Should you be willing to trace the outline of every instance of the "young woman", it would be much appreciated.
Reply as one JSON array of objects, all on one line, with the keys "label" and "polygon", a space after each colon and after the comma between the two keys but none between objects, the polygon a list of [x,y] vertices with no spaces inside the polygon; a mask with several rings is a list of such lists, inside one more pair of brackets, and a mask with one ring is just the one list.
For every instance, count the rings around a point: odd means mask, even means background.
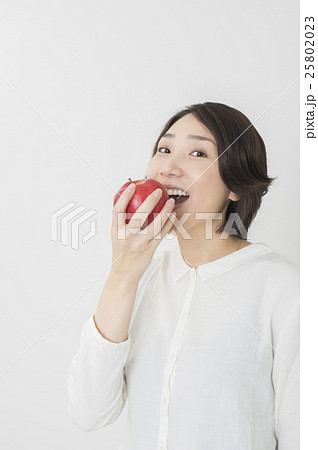
[{"label": "young woman", "polygon": [[[126,190],[114,207],[111,233],[113,253],[112,267],[96,311],[83,326],[79,349],[73,358],[68,379],[69,413],[82,430],[95,430],[112,423],[118,418],[128,399],[132,449],[140,450],[168,449],[173,450],[295,450],[299,448],[298,415],[299,370],[298,365],[299,268],[264,243],[247,241],[247,232],[273,179],[268,177],[264,142],[250,121],[238,110],[222,104],[208,102],[189,106],[168,120],[157,140],[147,171],[147,177],[158,180],[176,200],[168,201],[162,211],[144,231],[136,232],[136,220],[139,213],[150,213],[160,198],[154,193],[147,197],[127,226],[122,215],[134,193],[134,185]],[[176,233],[179,248],[154,257],[154,252],[167,233]],[[118,230],[126,230],[125,239],[118,239]]]}]

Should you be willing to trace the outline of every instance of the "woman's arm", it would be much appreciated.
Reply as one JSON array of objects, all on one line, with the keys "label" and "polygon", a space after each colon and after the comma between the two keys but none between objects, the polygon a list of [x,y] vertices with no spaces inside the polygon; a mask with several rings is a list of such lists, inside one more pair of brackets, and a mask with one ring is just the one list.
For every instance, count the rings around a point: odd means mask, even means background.
[{"label": "woman's arm", "polygon": [[92,431],[112,423],[117,419],[124,407],[127,399],[124,369],[130,346],[130,339],[128,332],[139,280],[138,279],[130,280],[123,276],[119,278],[111,273],[108,278],[102,293],[95,317],[95,322],[93,316],[83,325],[79,348],[71,362],[68,380],[69,406],[68,412],[78,427],[84,431]]},{"label": "woman's arm", "polygon": [[287,315],[280,330],[274,352],[274,359],[272,375],[273,385],[275,393],[275,432],[278,443],[278,450],[299,450],[299,386],[300,382],[299,367],[299,302],[297,301]]},{"label": "woman's arm", "polygon": [[[113,254],[112,259],[112,268],[102,293],[95,315],[85,323],[82,331],[79,349],[72,360],[69,372],[68,382],[69,404],[69,414],[80,428],[86,431],[95,430],[112,423],[116,420],[125,405],[127,397],[126,393],[125,364],[128,356],[130,344],[130,337],[128,333],[138,286],[140,281],[151,262],[156,249],[165,236],[171,229],[173,223],[165,213],[172,212],[173,204],[166,203],[162,211],[163,221],[159,214],[146,228],[147,233],[132,233],[130,229],[131,224],[125,224],[125,211],[134,191],[127,188],[122,194],[113,208],[111,233]],[[132,224],[139,214],[149,214],[160,199],[151,193],[131,218]],[[125,235],[124,239],[118,238]],[[159,238],[155,239],[160,232]]]},{"label": "woman's arm", "polygon": [[94,318],[95,325],[100,334],[106,339],[114,343],[119,343],[125,341],[128,337],[128,331],[131,319],[135,299],[140,278],[133,277],[129,279],[127,273],[126,275],[118,273],[118,274],[111,272],[104,287]]}]

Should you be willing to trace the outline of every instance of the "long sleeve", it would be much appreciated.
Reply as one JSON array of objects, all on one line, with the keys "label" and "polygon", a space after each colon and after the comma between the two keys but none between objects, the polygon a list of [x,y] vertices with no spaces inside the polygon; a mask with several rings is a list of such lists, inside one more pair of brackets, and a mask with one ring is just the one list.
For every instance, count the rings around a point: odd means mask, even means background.
[{"label": "long sleeve", "polygon": [[93,316],[83,326],[78,350],[71,361],[68,378],[68,389],[69,401],[68,412],[78,427],[84,431],[92,431],[111,424],[117,419],[124,407],[127,399],[125,373],[124,367],[129,351],[131,341],[129,334],[126,341],[119,343],[113,343],[103,338],[96,328]]},{"label": "long sleeve", "polygon": [[300,381],[299,372],[299,303],[297,301],[288,313],[280,331],[274,353],[274,359],[272,377],[275,394],[275,433],[278,443],[277,450],[299,450],[299,385]]}]

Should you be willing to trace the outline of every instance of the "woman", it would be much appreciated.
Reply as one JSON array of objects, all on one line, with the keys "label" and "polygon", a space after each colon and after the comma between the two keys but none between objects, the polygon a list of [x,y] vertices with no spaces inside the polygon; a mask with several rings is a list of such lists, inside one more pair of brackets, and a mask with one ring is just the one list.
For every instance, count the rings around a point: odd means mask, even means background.
[{"label": "woman", "polygon": [[[299,448],[298,423],[298,322],[299,294],[298,267],[263,243],[247,241],[247,232],[273,179],[267,176],[266,154],[264,142],[250,121],[238,110],[222,104],[208,102],[189,106],[171,118],[164,127],[155,145],[146,177],[158,180],[175,199],[167,202],[162,211],[144,231],[129,233],[135,226],[139,213],[150,213],[159,199],[153,194],[148,196],[127,226],[122,215],[134,193],[134,185],[125,191],[114,207],[111,234],[113,250],[112,267],[95,314],[84,324],[79,349],[72,361],[68,380],[69,400],[69,413],[82,430],[95,430],[112,423],[118,418],[128,398],[132,448],[140,450],[164,449],[177,450],[294,450]],[[166,251],[160,256],[153,257],[156,248],[168,232],[176,233],[179,249]],[[118,230],[127,230],[126,239],[118,239]]]}]

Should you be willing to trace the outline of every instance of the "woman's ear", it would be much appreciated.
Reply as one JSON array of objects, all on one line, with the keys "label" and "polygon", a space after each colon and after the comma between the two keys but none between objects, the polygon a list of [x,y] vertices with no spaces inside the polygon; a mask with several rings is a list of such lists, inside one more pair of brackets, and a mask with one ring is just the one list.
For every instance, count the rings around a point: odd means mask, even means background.
[{"label": "woman's ear", "polygon": [[228,198],[228,199],[236,202],[236,201],[240,200],[239,196],[238,196],[232,192],[230,192],[230,194]]}]

